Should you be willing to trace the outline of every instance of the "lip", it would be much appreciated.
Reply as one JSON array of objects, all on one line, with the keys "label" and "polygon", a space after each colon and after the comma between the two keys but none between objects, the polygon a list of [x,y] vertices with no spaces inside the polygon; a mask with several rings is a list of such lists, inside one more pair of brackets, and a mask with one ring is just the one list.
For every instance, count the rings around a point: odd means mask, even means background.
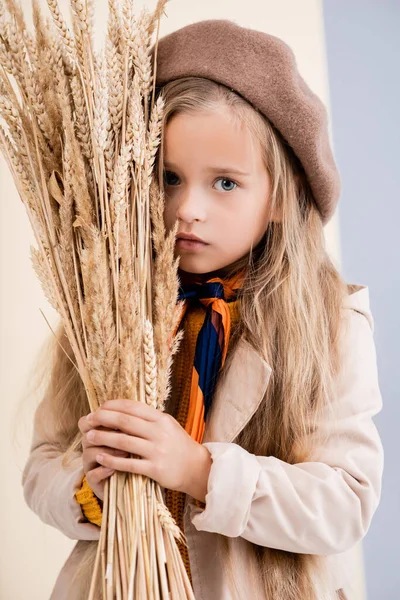
[{"label": "lip", "polygon": [[178,233],[176,236],[176,240],[178,241],[182,240],[186,240],[190,241],[199,242],[203,244],[207,245],[207,243],[196,235],[189,233],[188,234],[181,232],[183,233]]},{"label": "lip", "polygon": [[188,250],[193,252],[200,251],[208,245],[207,243],[193,239],[180,238],[176,240],[176,247],[182,250]]}]

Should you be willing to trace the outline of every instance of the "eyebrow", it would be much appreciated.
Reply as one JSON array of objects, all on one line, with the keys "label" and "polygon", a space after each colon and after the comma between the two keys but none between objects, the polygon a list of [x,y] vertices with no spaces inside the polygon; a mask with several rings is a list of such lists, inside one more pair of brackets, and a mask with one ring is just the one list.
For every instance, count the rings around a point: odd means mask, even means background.
[{"label": "eyebrow", "polygon": [[[250,174],[246,172],[240,170],[233,167],[227,166],[208,166],[205,170],[212,172],[218,173],[219,172],[236,174],[242,176],[250,176]],[[164,166],[167,168],[171,168],[172,169],[177,168],[172,163],[164,162]]]}]

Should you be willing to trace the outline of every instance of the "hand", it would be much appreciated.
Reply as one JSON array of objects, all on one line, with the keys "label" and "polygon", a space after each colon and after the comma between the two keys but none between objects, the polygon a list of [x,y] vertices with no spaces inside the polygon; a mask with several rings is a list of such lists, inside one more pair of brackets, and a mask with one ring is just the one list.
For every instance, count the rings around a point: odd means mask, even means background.
[{"label": "hand", "polygon": [[[82,442],[83,452],[82,456],[83,464],[83,469],[88,483],[95,494],[102,502],[104,498],[104,489],[105,479],[112,474],[115,470],[104,466],[100,466],[96,459],[96,455],[100,453],[125,457],[130,456],[128,452],[118,450],[104,446],[98,446],[88,442],[85,435],[93,426],[87,416],[82,416],[78,422],[78,426],[83,435]],[[98,429],[104,429],[102,426]]]},{"label": "hand", "polygon": [[[207,488],[208,477],[212,462],[210,454],[207,449],[192,438],[171,415],[162,412],[146,404],[130,400],[117,399],[106,401],[93,413],[83,418],[82,429],[85,429],[84,442],[87,449],[92,449],[92,456],[104,467],[120,471],[142,474],[158,482],[162,487],[187,493],[200,500],[204,501]],[[133,454],[141,458],[120,457],[109,449],[122,451],[126,454]],[[107,452],[99,452],[99,448],[108,448]]]}]

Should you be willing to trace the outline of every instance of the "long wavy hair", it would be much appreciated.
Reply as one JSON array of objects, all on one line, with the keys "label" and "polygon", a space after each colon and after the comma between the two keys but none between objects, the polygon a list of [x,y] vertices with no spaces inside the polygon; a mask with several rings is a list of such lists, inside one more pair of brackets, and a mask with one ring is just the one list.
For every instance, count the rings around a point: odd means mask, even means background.
[{"label": "long wavy hair", "polygon": [[[253,454],[264,456],[270,455],[292,464],[312,460],[316,436],[312,435],[322,411],[326,410],[332,396],[333,382],[340,367],[339,345],[342,300],[349,290],[326,251],[322,221],[300,161],[272,123],[236,92],[220,84],[204,78],[189,77],[172,81],[155,91],[162,94],[165,101],[163,132],[172,116],[181,113],[191,114],[223,108],[232,119],[245,123],[260,146],[264,163],[271,181],[270,211],[280,219],[270,220],[260,244],[226,271],[227,277],[244,268],[246,273],[243,287],[239,292],[240,322],[233,335],[232,346],[220,376],[229,369],[235,345],[242,335],[272,368],[269,384],[258,410],[234,441]],[[326,600],[336,597],[324,577],[324,561],[322,557],[269,548],[249,543],[254,571],[258,573],[267,600]],[[73,357],[61,323],[56,336],[44,350],[42,358],[51,370],[46,402],[61,451],[68,453],[81,437],[76,423],[88,410],[87,398],[79,375],[59,344]],[[82,581],[82,599],[87,596],[97,542],[85,542],[82,546],[81,564],[77,575]],[[222,547],[226,555],[225,563],[231,586],[235,588],[235,567],[231,564],[229,546],[235,541],[222,536]],[[159,184],[163,188],[163,138],[155,166]]]}]

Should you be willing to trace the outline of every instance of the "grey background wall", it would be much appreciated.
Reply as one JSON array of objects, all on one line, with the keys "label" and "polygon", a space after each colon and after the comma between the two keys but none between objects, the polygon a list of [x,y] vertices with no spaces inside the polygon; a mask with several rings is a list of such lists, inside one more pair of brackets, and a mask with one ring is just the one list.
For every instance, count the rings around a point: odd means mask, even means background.
[{"label": "grey background wall", "polygon": [[381,503],[363,545],[368,600],[398,600],[400,587],[400,494],[399,435],[400,411],[399,395],[400,383],[400,313],[399,309],[400,289],[400,194],[399,190],[400,138],[400,0],[324,0],[323,5],[335,153],[342,177],[343,191],[339,206],[342,270],[348,281],[369,285],[372,311],[375,319],[375,337],[384,409],[375,419],[385,448],[385,468]]}]

